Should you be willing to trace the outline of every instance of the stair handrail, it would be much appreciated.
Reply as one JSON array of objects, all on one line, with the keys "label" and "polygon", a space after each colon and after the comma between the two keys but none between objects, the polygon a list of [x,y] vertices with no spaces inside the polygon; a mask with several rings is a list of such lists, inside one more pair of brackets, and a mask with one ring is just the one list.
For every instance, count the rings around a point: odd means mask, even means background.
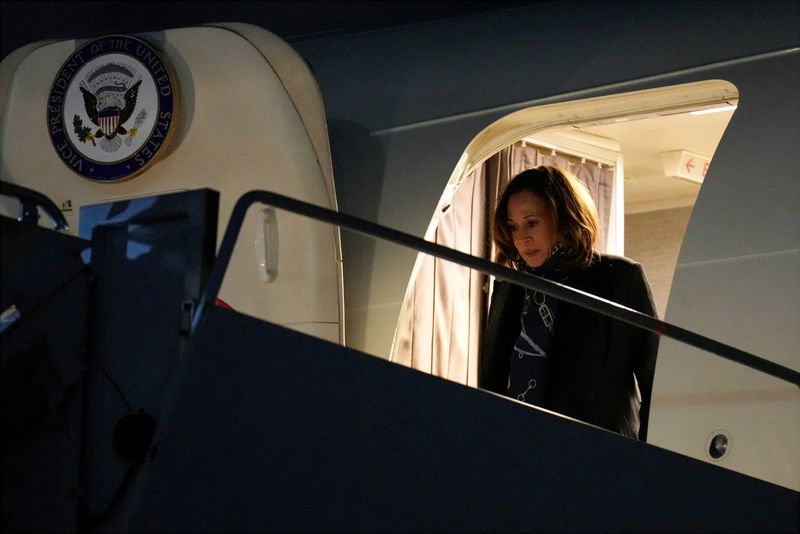
[{"label": "stair handrail", "polygon": [[673,339],[788,382],[800,388],[800,373],[794,370],[748,352],[594,295],[535,275],[510,269],[494,262],[434,243],[415,236],[350,215],[268,191],[254,190],[246,193],[235,204],[216,259],[211,269],[207,282],[192,320],[192,331],[200,326],[210,307],[214,305],[220,289],[248,208],[258,202],[317,220],[347,228],[369,236],[376,237],[482,272],[529,289],[539,291],[549,296]]},{"label": "stair handrail", "polygon": [[6,196],[17,198],[20,202],[21,206],[18,220],[25,223],[36,224],[39,218],[38,211],[38,207],[41,207],[50,219],[55,230],[68,231],[69,227],[65,217],[56,205],[46,196],[34,190],[4,181],[0,181],[0,194]]}]

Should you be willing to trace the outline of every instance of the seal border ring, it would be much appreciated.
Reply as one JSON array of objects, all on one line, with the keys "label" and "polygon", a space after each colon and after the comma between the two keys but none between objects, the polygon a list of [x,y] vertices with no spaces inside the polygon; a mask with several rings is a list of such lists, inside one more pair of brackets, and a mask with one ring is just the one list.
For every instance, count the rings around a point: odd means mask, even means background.
[{"label": "seal border ring", "polygon": [[[88,40],[73,51],[58,68],[48,93],[46,109],[46,125],[51,142],[61,162],[77,175],[96,183],[118,183],[132,178],[142,173],[163,157],[174,133],[177,111],[177,84],[173,70],[163,55],[149,42],[142,38],[124,34],[111,34]],[[158,99],[156,115],[156,124],[147,140],[143,142],[140,148],[125,159],[111,163],[106,163],[95,161],[81,153],[69,137],[64,112],[66,95],[72,85],[76,74],[89,62],[98,57],[111,54],[129,55],[144,66],[155,85]],[[131,42],[145,47],[160,63],[167,79],[164,83],[159,83],[150,66],[134,54],[126,50],[108,48],[92,52],[92,47],[111,40]],[[161,121],[165,124],[163,140],[149,156],[141,154],[148,146],[157,129],[162,112],[168,112],[169,116]],[[78,170],[63,156],[58,147],[65,147],[64,143],[68,144],[74,156],[79,159],[86,165],[94,168],[95,173],[86,173]],[[57,82],[62,78],[66,79],[66,86],[63,90],[61,101],[56,112],[52,111],[53,106],[52,102]],[[85,54],[85,59],[79,58],[80,64],[66,76],[62,75],[67,71],[69,65],[81,54]],[[61,128],[59,132],[53,132],[54,119]],[[170,87],[167,96],[160,92],[161,87]],[[136,157],[146,159],[142,165],[137,161]]]}]

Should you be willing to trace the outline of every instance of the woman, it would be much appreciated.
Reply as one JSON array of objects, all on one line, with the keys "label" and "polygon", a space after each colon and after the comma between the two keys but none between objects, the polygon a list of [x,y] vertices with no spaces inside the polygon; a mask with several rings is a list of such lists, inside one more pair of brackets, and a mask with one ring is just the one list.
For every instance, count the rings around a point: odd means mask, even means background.
[{"label": "woman", "polygon": [[[531,290],[498,280],[494,285],[492,300],[479,360],[478,386],[535,405],[635,438],[645,440],[658,341],[655,334]],[[493,235],[499,263],[561,283],[651,315],[655,315],[650,288],[640,265],[626,258],[599,254],[593,250],[598,228],[594,204],[583,186],[570,173],[555,167],[540,167],[520,173],[509,183],[500,199],[495,213]]]}]

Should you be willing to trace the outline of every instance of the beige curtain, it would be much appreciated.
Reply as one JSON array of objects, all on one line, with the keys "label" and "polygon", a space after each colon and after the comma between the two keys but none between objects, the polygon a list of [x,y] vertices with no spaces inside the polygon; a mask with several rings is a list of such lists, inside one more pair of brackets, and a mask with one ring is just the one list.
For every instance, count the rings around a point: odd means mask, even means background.
[{"label": "beige curtain", "polygon": [[[428,373],[464,383],[475,384],[477,345],[482,322],[481,312],[484,308],[481,275],[467,268],[420,253],[417,258],[416,275],[409,287],[401,309],[390,359],[394,361]],[[483,167],[469,175],[456,190],[451,203],[439,221],[435,234],[435,243],[478,256],[484,256],[485,241],[481,230],[485,225],[484,195],[480,188],[483,183]]]},{"label": "beige curtain", "polygon": [[[414,269],[415,275],[410,283],[400,312],[390,360],[447,379],[470,385],[477,385],[477,364],[478,346],[487,308],[487,279],[481,273],[420,253]],[[450,205],[440,218],[434,237],[435,243],[477,256],[487,258],[491,256],[490,215],[494,211],[497,198],[511,177],[528,168],[535,167],[537,151],[533,148],[516,145],[503,150],[467,176],[455,192]]]},{"label": "beige curtain", "polygon": [[[398,320],[390,360],[446,379],[473,386],[477,385],[477,360],[479,343],[488,309],[488,278],[481,273],[419,253]],[[466,177],[455,192],[449,207],[445,206],[434,235],[435,243],[480,257],[492,258],[494,253],[491,237],[491,216],[494,212],[497,200],[510,179],[522,171],[541,165],[559,165],[572,171],[587,187],[600,208],[604,205],[602,251],[605,247],[614,173],[608,169],[600,169],[597,164],[582,162],[580,158],[562,155],[522,143],[517,143],[492,156],[478,169]]]}]

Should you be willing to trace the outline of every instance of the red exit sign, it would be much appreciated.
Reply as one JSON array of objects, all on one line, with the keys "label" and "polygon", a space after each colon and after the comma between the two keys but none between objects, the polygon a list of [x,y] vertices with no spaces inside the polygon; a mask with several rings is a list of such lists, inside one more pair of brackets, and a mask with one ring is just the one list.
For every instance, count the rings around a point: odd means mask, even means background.
[{"label": "red exit sign", "polygon": [[664,166],[664,172],[666,176],[672,176],[682,178],[693,182],[702,184],[711,162],[711,158],[687,151],[683,150],[667,152],[661,154],[662,162]]}]

